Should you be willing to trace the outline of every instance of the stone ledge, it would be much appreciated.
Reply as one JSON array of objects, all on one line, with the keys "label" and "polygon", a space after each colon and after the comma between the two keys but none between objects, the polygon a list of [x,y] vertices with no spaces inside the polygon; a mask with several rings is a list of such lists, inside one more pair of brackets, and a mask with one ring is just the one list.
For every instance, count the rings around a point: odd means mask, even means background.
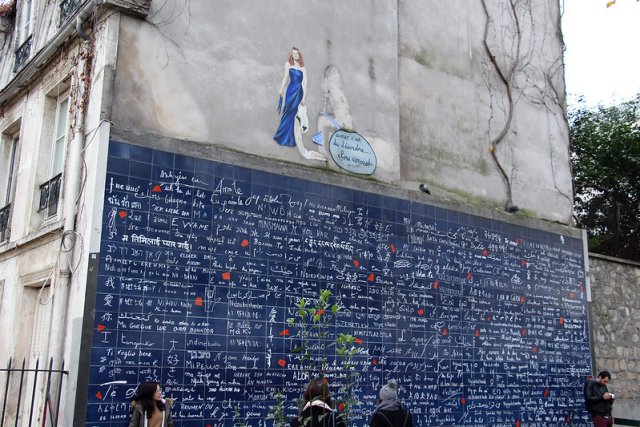
[{"label": "stone ledge", "polygon": [[640,267],[640,262],[633,261],[615,257],[589,252],[589,258],[593,258],[605,260],[618,263],[623,264],[639,267]]},{"label": "stone ledge", "polygon": [[117,10],[125,14],[143,18],[147,16],[150,8],[151,0],[103,0],[101,5],[110,8]]}]

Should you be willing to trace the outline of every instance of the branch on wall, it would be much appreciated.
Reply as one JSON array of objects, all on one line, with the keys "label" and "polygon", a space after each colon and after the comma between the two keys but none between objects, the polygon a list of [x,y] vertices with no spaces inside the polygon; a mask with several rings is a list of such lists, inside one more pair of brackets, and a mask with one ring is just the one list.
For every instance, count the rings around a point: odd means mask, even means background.
[{"label": "branch on wall", "polygon": [[512,182],[499,159],[496,151],[498,147],[504,140],[511,127],[511,123],[513,118],[514,103],[513,98],[513,89],[511,81],[519,61],[521,37],[520,23],[515,8],[514,0],[509,0],[510,10],[514,20],[516,31],[515,35],[517,44],[515,57],[512,62],[511,67],[505,72],[496,59],[496,55],[489,45],[488,41],[488,37],[491,18],[485,0],[481,0],[481,2],[485,16],[485,26],[483,38],[483,45],[486,52],[496,73],[506,89],[508,104],[506,110],[506,118],[505,123],[498,135],[491,140],[489,149],[491,156],[499,171],[505,183],[507,194],[506,209],[513,205],[512,190]]}]

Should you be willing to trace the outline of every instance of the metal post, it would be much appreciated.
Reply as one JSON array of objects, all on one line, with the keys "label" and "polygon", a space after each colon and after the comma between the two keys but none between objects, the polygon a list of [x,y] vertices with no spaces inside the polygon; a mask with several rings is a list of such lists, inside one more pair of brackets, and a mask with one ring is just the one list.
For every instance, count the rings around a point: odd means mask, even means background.
[{"label": "metal post", "polygon": [[58,418],[60,410],[61,396],[62,388],[62,384],[64,372],[64,365],[65,363],[63,358],[62,363],[60,369],[61,373],[60,374],[60,379],[58,385],[58,394],[56,406],[56,411],[54,427],[57,427],[58,423]]},{"label": "metal post", "polygon": [[8,364],[7,367],[7,376],[5,388],[5,392],[4,399],[3,403],[2,416],[0,419],[0,427],[4,427],[4,420],[7,401],[9,385],[10,381],[11,372],[12,358],[9,358]]},{"label": "metal post", "polygon": [[34,408],[35,396],[37,385],[38,372],[39,362],[39,357],[36,361],[33,386],[31,403],[31,407],[29,419],[29,424],[27,425],[31,426],[32,424],[33,410]]},{"label": "metal post", "polygon": [[[49,408],[49,401],[50,393],[51,379],[53,363],[53,357],[51,357],[50,360],[49,368],[48,372],[46,389],[45,394],[45,408],[43,418],[43,426],[46,421],[46,418],[47,408]],[[51,413],[50,416],[51,418]]]},{"label": "metal post", "polygon": [[19,416],[20,412],[20,408],[22,397],[22,387],[24,378],[25,368],[26,358],[23,358],[22,368],[20,378],[20,382],[19,389],[17,406],[16,411],[15,427],[18,427]]}]

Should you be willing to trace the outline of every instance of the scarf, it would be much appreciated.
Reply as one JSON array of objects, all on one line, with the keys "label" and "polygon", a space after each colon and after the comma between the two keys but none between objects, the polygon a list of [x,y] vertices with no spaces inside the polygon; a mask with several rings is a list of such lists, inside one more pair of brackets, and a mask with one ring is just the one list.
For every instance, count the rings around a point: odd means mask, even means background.
[{"label": "scarf", "polygon": [[381,401],[379,405],[376,408],[375,412],[380,411],[386,411],[393,412],[401,409],[402,407],[400,400],[396,399],[386,399]]},{"label": "scarf", "polygon": [[307,402],[306,404],[303,408],[302,412],[303,412],[307,409],[312,406],[319,406],[329,411],[333,412],[333,410],[331,407],[321,400],[313,400],[315,401]]}]

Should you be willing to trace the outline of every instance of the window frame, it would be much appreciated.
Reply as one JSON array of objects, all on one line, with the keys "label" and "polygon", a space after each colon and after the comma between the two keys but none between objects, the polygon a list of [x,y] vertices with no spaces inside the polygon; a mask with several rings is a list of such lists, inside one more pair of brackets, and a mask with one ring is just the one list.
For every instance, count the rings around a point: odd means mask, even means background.
[{"label": "window frame", "polygon": [[[48,172],[41,174],[39,188],[39,203],[36,199],[37,211],[43,214],[44,223],[47,223],[58,216],[63,195],[62,190],[64,171],[66,164],[66,151],[71,132],[70,128],[71,110],[72,105],[69,87],[65,80],[57,88],[49,92],[46,96],[49,100],[50,107],[44,110],[43,122],[48,115],[50,124],[42,137],[42,143],[47,145],[48,158],[42,158],[42,168]],[[61,127],[62,112],[66,123]],[[51,198],[52,193],[55,197]]]},{"label": "window frame", "polygon": [[[69,124],[70,108],[70,94],[68,89],[56,98],[56,107],[54,113],[54,117],[51,147],[51,156],[49,168],[49,176],[52,178],[56,176],[64,171],[66,147],[68,141],[70,128]],[[61,115],[62,110],[61,105],[66,103],[66,107],[64,111],[65,119],[64,127],[62,133],[58,134]],[[56,167],[57,159],[59,162],[59,167]]]},{"label": "window frame", "polygon": [[[8,162],[8,169],[6,169],[6,176],[3,177],[2,188],[4,195],[3,200],[0,200],[0,210],[7,210],[3,213],[6,217],[6,227],[3,229],[0,228],[0,245],[8,240],[10,234],[11,212],[15,194],[15,190],[17,183],[17,168],[19,160],[19,154],[20,132],[18,128],[18,131],[2,134],[2,143],[3,149],[8,148],[10,151],[6,159]],[[5,147],[6,143],[8,147]]]},{"label": "window frame", "polygon": [[32,34],[33,31],[34,11],[35,0],[20,0],[18,12],[18,22],[16,26],[18,34],[16,38],[17,44],[16,48],[18,48],[24,44]]}]

